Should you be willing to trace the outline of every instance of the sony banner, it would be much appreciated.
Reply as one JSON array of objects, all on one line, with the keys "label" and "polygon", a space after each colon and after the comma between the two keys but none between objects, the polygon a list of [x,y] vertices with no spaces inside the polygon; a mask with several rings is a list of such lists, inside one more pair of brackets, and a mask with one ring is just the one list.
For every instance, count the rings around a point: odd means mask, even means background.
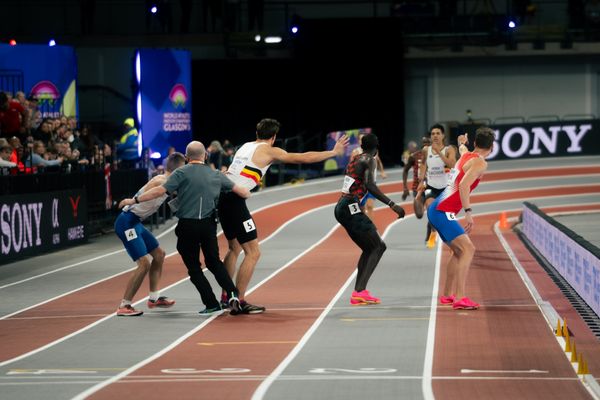
[{"label": "sony banner", "polygon": [[[600,154],[600,120],[580,120],[578,121],[556,121],[540,123],[526,123],[515,125],[497,125],[489,126],[495,131],[496,137],[493,151],[486,159],[506,159],[584,155]],[[472,142],[474,138],[475,127],[470,126],[463,129],[458,133],[468,132],[472,149]]]},{"label": "sony banner", "polygon": [[66,191],[39,193],[35,194],[2,196],[0,200],[0,264],[18,258],[36,255],[49,250],[83,242],[87,239],[87,208],[85,192],[81,190],[70,190]]}]

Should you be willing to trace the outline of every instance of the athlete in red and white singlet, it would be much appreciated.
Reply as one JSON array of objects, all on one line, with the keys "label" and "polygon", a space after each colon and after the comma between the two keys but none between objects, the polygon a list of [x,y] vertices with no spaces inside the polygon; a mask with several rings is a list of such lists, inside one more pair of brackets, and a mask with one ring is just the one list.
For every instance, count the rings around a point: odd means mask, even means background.
[{"label": "athlete in red and white singlet", "polygon": [[[440,299],[441,304],[452,305],[454,309],[476,309],[480,306],[465,296],[465,289],[468,270],[475,252],[475,248],[468,235],[472,228],[474,223],[471,213],[470,200],[470,194],[478,184],[487,167],[486,157],[491,153],[495,137],[494,131],[486,127],[477,129],[474,152],[465,152],[451,171],[448,186],[435,200],[428,208],[427,213],[429,221],[438,232],[443,242],[452,249],[452,254],[446,268],[446,277],[444,291]],[[460,226],[455,215],[460,211],[463,207],[465,214],[465,227]]]}]

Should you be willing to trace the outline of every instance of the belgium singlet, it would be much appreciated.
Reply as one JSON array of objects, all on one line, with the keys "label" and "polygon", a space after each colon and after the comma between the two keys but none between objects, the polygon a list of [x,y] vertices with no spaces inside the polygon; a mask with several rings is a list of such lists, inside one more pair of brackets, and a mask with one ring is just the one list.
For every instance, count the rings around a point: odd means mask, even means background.
[{"label": "belgium singlet", "polygon": [[269,164],[263,168],[260,168],[252,162],[252,158],[258,146],[268,144],[264,142],[247,142],[238,149],[230,166],[227,172],[227,177],[236,184],[249,190],[251,190],[258,185],[271,164]]},{"label": "belgium singlet", "polygon": [[[426,177],[427,185],[437,189],[443,189],[447,186],[448,180],[445,170],[445,163],[441,158],[439,154],[433,154],[432,148],[430,145],[427,150],[426,157],[427,172]],[[448,147],[444,147],[441,151],[445,153]]]},{"label": "belgium singlet", "polygon": [[[439,195],[437,210],[446,212],[457,213],[462,209],[462,204],[459,191],[459,185],[465,174],[463,167],[468,161],[477,157],[481,157],[476,153],[471,152],[463,154],[463,155],[452,169],[448,178],[448,185],[444,191]],[[480,178],[478,178],[471,184],[470,191],[471,193],[479,183]]]}]

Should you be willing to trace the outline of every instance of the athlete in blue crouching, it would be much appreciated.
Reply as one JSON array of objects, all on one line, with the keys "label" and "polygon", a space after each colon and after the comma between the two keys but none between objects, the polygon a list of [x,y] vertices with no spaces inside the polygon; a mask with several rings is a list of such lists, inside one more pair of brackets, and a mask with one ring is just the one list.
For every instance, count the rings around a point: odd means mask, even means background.
[{"label": "athlete in blue crouching", "polygon": [[[149,308],[159,307],[166,308],[173,306],[175,301],[160,295],[158,288],[165,256],[164,250],[160,248],[157,239],[142,225],[142,220],[156,212],[160,206],[168,196],[166,194],[152,200],[123,207],[123,202],[118,206],[124,208],[116,220],[114,228],[117,235],[123,243],[130,257],[136,262],[137,266],[127,284],[123,298],[116,312],[118,316],[137,316],[142,315],[143,311],[135,309],[132,305],[132,300],[142,283],[145,276],[149,275],[150,294],[147,304]],[[185,158],[183,154],[176,152],[168,156],[165,174],[156,176],[152,179],[136,193],[135,199],[143,193],[157,186],[163,185],[172,172],[185,164]],[[151,255],[151,262],[147,255]]]}]

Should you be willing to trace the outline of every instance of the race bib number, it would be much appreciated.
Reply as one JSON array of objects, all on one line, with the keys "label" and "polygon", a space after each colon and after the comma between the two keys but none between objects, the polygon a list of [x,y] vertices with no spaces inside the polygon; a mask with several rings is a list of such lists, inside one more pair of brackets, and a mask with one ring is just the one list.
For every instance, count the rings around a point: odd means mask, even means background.
[{"label": "race bib number", "polygon": [[348,205],[350,212],[351,216],[352,215],[362,212],[361,211],[360,207],[358,203],[352,203]]},{"label": "race bib number", "polygon": [[351,187],[355,181],[355,179],[349,176],[345,176],[344,179],[342,190],[343,193],[349,193]]},{"label": "race bib number", "polygon": [[459,171],[458,169],[452,168],[447,174],[447,176],[448,184],[451,185],[454,183],[458,175]]},{"label": "race bib number", "polygon": [[136,231],[132,228],[125,231],[125,236],[128,242],[138,238]]},{"label": "race bib number", "polygon": [[244,230],[245,228],[246,233],[253,231],[256,229],[253,219],[250,219],[243,222]]},{"label": "race bib number", "polygon": [[449,212],[444,213],[446,214],[448,220],[452,220],[450,221],[456,220],[456,216],[455,213]]}]

